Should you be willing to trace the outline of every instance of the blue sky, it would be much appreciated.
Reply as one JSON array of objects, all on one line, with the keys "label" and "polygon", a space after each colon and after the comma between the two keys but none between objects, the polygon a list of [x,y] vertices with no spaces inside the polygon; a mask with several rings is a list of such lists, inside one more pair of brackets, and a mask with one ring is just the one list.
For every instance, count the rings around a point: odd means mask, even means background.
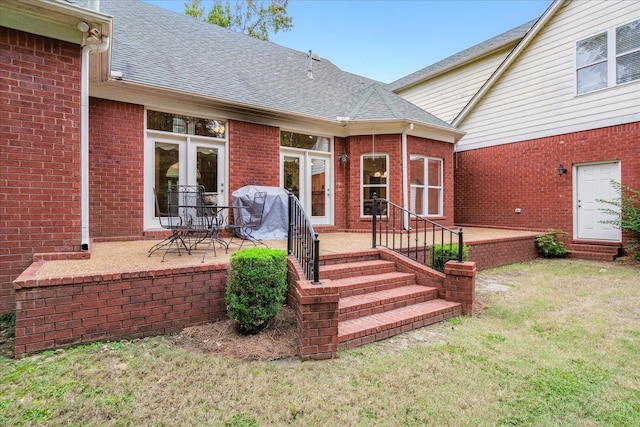
[{"label": "blue sky", "polygon": [[[449,0],[445,1],[427,0],[396,1],[338,0],[289,0],[288,13],[293,19],[293,30],[272,35],[271,42],[304,52],[311,50],[316,54],[331,61],[343,70],[387,83],[393,81],[528,21],[539,17],[553,0]],[[184,13],[184,0],[142,0],[180,13]],[[209,8],[213,1],[203,0],[203,4]]]}]

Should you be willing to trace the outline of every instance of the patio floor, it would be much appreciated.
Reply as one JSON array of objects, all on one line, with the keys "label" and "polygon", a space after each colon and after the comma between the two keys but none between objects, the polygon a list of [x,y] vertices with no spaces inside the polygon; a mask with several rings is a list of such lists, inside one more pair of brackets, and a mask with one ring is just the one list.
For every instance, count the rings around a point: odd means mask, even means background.
[{"label": "patio floor", "polygon": [[[134,241],[126,241],[94,243],[91,248],[91,258],[86,260],[45,261],[35,274],[36,278],[47,278],[63,276],[69,276],[142,270],[164,269],[211,264],[225,264],[229,262],[230,255],[239,249],[236,245],[231,245],[227,254],[222,248],[217,248],[217,256],[215,256],[212,249],[205,258],[205,262],[201,264],[203,250],[195,250],[191,255],[184,253],[180,256],[174,252],[168,253],[162,263],[164,251],[160,249],[148,257],[148,250],[159,241],[149,240],[138,240]],[[370,233],[344,232],[342,233],[323,233],[319,235],[321,255],[326,254],[346,253],[371,249],[372,245]],[[466,227],[464,231],[464,240],[466,244],[510,238],[530,236],[535,236],[541,233],[528,231]],[[273,240],[264,242],[271,248],[287,250],[287,240]]]}]

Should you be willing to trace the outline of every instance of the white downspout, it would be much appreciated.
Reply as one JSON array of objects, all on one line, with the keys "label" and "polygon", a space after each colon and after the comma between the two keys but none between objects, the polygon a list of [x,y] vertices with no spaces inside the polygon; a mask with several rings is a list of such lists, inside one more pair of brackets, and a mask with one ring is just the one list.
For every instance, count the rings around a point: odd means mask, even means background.
[{"label": "white downspout", "polygon": [[[413,123],[409,123],[409,127],[404,131],[402,133],[402,145],[401,149],[402,159],[402,182],[403,188],[402,192],[403,196],[403,208],[408,211],[409,209],[409,196],[408,192],[411,190],[408,187],[408,165],[409,161],[408,157],[407,140],[407,133],[412,130],[414,127]],[[408,224],[408,215],[406,215],[405,221],[405,225]]]},{"label": "white downspout", "polygon": [[90,237],[89,228],[89,57],[91,52],[105,52],[109,47],[109,36],[102,36],[102,42],[98,45],[93,44],[85,45],[82,50],[81,79],[81,152],[80,151],[81,159],[81,250],[85,251],[89,250]]}]

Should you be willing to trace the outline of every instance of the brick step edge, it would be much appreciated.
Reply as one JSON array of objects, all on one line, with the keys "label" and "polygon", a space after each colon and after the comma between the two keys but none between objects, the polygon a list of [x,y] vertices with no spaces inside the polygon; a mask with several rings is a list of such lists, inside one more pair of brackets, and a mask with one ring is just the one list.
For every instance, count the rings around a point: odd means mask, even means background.
[{"label": "brick step edge", "polygon": [[588,252],[610,254],[616,254],[617,256],[619,250],[619,246],[593,245],[575,244],[567,245],[567,249],[571,251],[580,252]]},{"label": "brick step edge", "polygon": [[573,250],[567,255],[568,258],[577,259],[604,261],[613,262],[617,256],[617,254],[601,252],[579,251]]},{"label": "brick step edge", "polygon": [[339,321],[344,321],[380,313],[415,304],[426,302],[437,298],[438,291],[437,288],[418,285],[415,284],[406,286],[342,298],[339,303]]},{"label": "brick step edge", "polygon": [[335,280],[352,277],[359,276],[395,271],[396,267],[394,261],[378,260],[369,260],[365,261],[343,263],[320,266],[320,270],[321,277],[328,279]]},{"label": "brick step edge", "polygon": [[462,309],[461,304],[439,299],[438,299],[356,319],[340,322],[338,326],[338,337],[339,349],[351,348],[390,337],[405,332],[445,320],[449,318],[461,315]]},{"label": "brick step edge", "polygon": [[415,284],[416,278],[414,273],[408,273],[393,271],[367,275],[357,276],[338,279],[333,281],[333,286],[339,289],[340,298],[345,298],[357,295],[387,290]]}]

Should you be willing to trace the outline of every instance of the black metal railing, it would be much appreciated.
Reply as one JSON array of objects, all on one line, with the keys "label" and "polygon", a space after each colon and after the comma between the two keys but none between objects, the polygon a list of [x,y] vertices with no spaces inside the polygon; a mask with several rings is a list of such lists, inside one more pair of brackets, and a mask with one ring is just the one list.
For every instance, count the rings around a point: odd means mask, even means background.
[{"label": "black metal railing", "polygon": [[319,271],[319,246],[320,242],[306,213],[302,207],[297,197],[289,190],[289,215],[288,238],[288,254],[294,256],[298,261],[305,275],[306,279],[311,281],[314,284],[320,284]]},{"label": "black metal railing", "polygon": [[424,217],[411,212],[385,199],[378,198],[374,193],[372,200],[372,248],[380,246],[387,248],[440,271],[444,271],[444,265],[448,260],[453,259],[462,262],[464,257],[463,233],[461,227],[456,231],[443,226]]}]

